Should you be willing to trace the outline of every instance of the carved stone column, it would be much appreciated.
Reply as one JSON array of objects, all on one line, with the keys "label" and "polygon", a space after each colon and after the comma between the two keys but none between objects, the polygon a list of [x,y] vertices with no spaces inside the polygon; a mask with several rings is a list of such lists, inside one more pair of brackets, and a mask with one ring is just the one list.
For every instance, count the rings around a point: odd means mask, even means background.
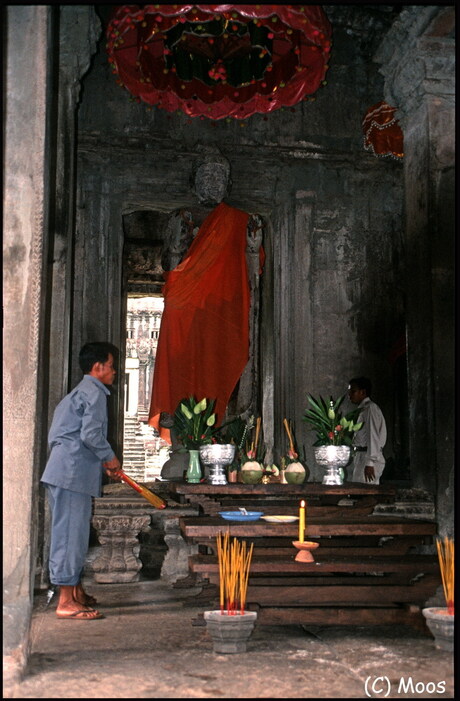
[{"label": "carved stone column", "polygon": [[260,216],[251,214],[248,222],[246,256],[250,294],[249,325],[249,358],[239,381],[237,395],[234,401],[229,402],[229,414],[239,415],[246,419],[252,415],[256,415],[260,412],[258,399],[259,393],[259,352],[260,298],[260,250],[263,240],[264,222]]},{"label": "carved stone column", "polygon": [[37,512],[38,470],[46,432],[42,424],[43,367],[41,363],[45,325],[44,313],[47,287],[44,271],[48,253],[48,190],[50,165],[47,124],[52,118],[50,66],[55,48],[55,15],[51,6],[8,5],[4,13],[4,94],[8,96],[4,103],[4,142],[3,257],[4,261],[3,294],[4,303],[3,354],[3,409],[4,431],[3,438],[5,478],[3,496],[4,547],[3,552],[3,622],[4,640],[3,656],[4,684],[12,683],[18,679],[26,665],[30,648],[29,635],[33,593]]},{"label": "carved stone column", "polygon": [[376,54],[375,60],[383,65],[379,71],[385,75],[385,100],[397,108],[404,137],[406,280],[406,311],[407,325],[410,452],[411,474],[414,485],[437,493],[437,516],[441,532],[453,530],[453,451],[455,391],[454,372],[454,229],[455,105],[455,8],[443,6],[410,6],[403,10]]},{"label": "carved stone column", "polygon": [[198,546],[186,543],[180,532],[179,517],[166,519],[164,525],[165,534],[164,539],[167,546],[168,550],[164,558],[161,570],[161,578],[170,583],[174,583],[178,580],[185,578],[189,575],[188,562],[189,556],[193,555],[198,553]]},{"label": "carved stone column", "polygon": [[102,547],[96,558],[92,561],[92,567],[95,583],[119,583],[134,582],[139,580],[142,563],[139,558],[140,544],[137,536],[142,530],[146,530],[150,527],[151,517],[147,515],[121,515],[104,516],[98,515],[93,517],[92,524],[97,532],[98,539]]},{"label": "carved stone column", "polygon": [[[273,287],[275,298],[273,302],[273,373],[274,398],[273,403],[273,424],[274,446],[278,455],[283,452],[282,446],[286,444],[283,417],[293,420],[295,435],[299,446],[312,444],[306,425],[297,418],[303,415],[307,393],[311,391],[313,375],[313,334],[312,327],[314,295],[311,286],[311,243],[315,217],[316,195],[315,191],[299,190],[277,210],[274,228],[277,232],[273,239],[273,261],[283,260],[283,265],[273,266]],[[316,469],[311,448],[307,458],[308,465]],[[317,289],[326,285],[321,280]]]}]

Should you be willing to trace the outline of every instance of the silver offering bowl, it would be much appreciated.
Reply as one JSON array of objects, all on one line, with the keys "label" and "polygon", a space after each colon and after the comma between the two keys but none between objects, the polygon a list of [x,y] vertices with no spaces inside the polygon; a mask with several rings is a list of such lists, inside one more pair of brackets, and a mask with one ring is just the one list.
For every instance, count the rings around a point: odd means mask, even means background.
[{"label": "silver offering bowl", "polygon": [[319,465],[326,467],[326,474],[321,482],[326,485],[343,485],[343,468],[349,463],[351,449],[350,446],[343,446],[323,445],[314,448],[315,460]]},{"label": "silver offering bowl", "polygon": [[217,485],[223,485],[227,484],[226,474],[224,468],[232,462],[235,454],[235,445],[229,444],[210,444],[201,446],[199,450],[201,460],[204,465],[209,468],[209,474],[206,479],[210,484]]}]

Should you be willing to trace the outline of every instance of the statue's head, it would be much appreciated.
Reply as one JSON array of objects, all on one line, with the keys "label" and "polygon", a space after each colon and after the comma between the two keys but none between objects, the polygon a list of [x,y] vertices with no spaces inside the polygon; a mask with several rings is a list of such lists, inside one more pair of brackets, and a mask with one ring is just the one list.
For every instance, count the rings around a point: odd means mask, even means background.
[{"label": "statue's head", "polygon": [[199,155],[194,165],[192,176],[192,186],[201,204],[210,205],[216,205],[223,201],[229,191],[231,183],[230,176],[230,163],[221,153],[217,147],[209,146],[199,146],[197,149]]}]

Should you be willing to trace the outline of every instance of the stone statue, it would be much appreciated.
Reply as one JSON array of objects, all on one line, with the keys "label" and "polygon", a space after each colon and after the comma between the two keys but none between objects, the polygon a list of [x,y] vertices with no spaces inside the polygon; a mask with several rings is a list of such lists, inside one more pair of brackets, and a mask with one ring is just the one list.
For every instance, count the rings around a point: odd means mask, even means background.
[{"label": "stone statue", "polygon": [[[191,184],[199,204],[186,210],[180,209],[171,215],[165,234],[161,260],[164,271],[173,270],[184,258],[201,225],[210,212],[227,197],[231,187],[230,164],[215,146],[203,146],[198,148],[199,155],[194,165],[191,176]],[[249,360],[235,389],[228,404],[225,420],[238,415],[245,419],[257,412],[258,360],[257,350],[258,342],[259,290],[260,255],[263,233],[263,220],[259,215],[250,214],[247,229],[247,242],[246,257],[251,297],[249,319]],[[178,468],[173,470],[172,462],[175,453],[173,448],[173,454],[162,470],[162,477],[169,479],[182,477],[184,468],[183,455],[177,453],[174,463]]]},{"label": "stone statue", "polygon": [[230,174],[230,164],[217,148],[209,146],[202,146],[197,149],[200,155],[194,164],[191,175],[191,187],[199,202],[199,206],[187,210],[181,209],[172,213],[165,234],[161,261],[164,271],[172,270],[181,262],[205,218],[214,207],[224,200],[229,191],[231,185]]}]

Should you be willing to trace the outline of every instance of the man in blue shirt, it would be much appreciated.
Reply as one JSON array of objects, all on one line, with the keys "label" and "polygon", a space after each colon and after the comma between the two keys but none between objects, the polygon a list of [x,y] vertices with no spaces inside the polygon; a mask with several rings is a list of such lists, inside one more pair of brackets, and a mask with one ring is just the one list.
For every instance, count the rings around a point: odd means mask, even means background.
[{"label": "man in blue shirt", "polygon": [[101,496],[102,470],[117,481],[117,472],[121,466],[119,461],[107,440],[107,396],[111,394],[106,385],[112,385],[115,376],[113,348],[109,343],[99,342],[85,344],[79,353],[79,364],[84,376],[81,381],[56,407],[48,438],[51,451],[41,481],[46,485],[51,512],[51,536],[49,562],[50,582],[60,588],[56,613],[58,617],[74,620],[92,620],[103,617],[92,605],[96,603],[95,599],[86,594],[81,583],[81,577],[88,550],[92,505],[92,497]]}]

